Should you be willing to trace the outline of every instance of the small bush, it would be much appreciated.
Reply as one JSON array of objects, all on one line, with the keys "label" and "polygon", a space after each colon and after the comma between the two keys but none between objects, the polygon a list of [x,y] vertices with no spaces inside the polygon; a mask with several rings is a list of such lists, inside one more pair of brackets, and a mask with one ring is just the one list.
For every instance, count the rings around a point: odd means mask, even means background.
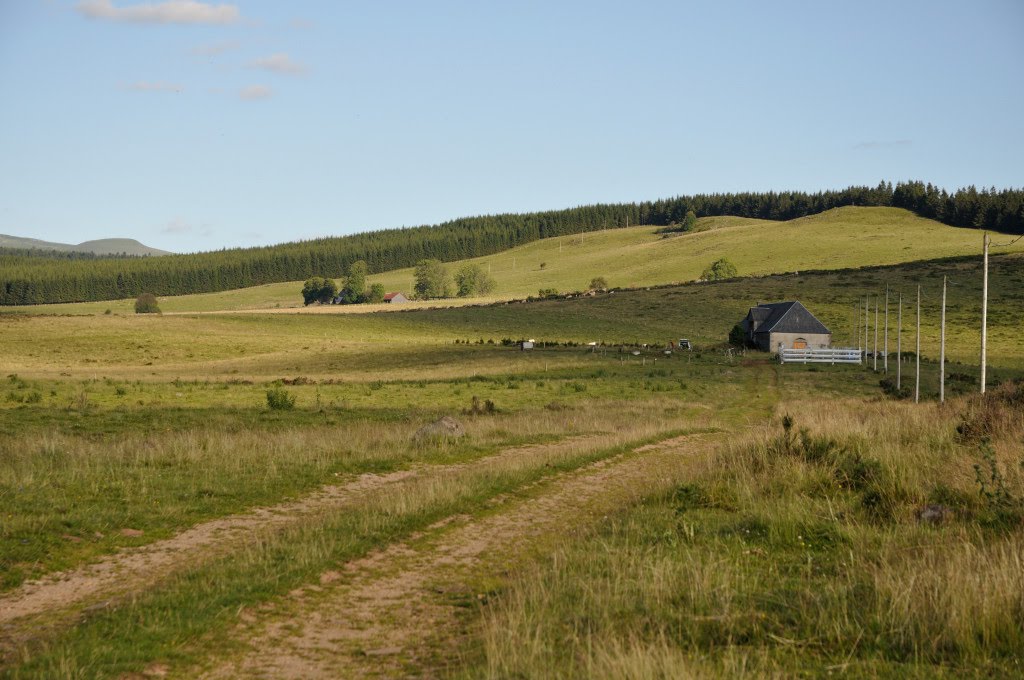
[{"label": "small bush", "polygon": [[294,408],[295,402],[295,397],[282,388],[277,387],[269,389],[266,393],[266,398],[268,406],[271,410],[290,410]]},{"label": "small bush", "polygon": [[707,267],[701,275],[701,279],[705,281],[719,281],[734,278],[738,276],[738,271],[735,265],[726,258],[720,258]]},{"label": "small bush", "polygon": [[496,413],[497,409],[493,401],[489,399],[482,401],[476,396],[473,396],[469,407],[463,410],[463,415],[492,415]]},{"label": "small bush", "polygon": [[138,314],[160,314],[161,312],[160,308],[159,308],[157,299],[152,293],[144,293],[139,295],[135,302],[135,312]]}]

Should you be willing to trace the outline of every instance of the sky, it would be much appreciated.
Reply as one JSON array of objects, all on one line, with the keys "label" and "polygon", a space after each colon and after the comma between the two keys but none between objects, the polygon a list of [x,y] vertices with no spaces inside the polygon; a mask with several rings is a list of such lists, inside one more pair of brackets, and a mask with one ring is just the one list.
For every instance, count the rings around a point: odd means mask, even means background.
[{"label": "sky", "polygon": [[629,202],[703,192],[827,189],[917,178],[952,190],[962,186],[1024,186],[1024,4],[1021,0],[750,1],[458,0],[408,1],[0,0],[0,233],[71,243],[99,238],[132,237],[154,247],[185,253],[439,222],[469,215],[554,209],[601,202]]}]

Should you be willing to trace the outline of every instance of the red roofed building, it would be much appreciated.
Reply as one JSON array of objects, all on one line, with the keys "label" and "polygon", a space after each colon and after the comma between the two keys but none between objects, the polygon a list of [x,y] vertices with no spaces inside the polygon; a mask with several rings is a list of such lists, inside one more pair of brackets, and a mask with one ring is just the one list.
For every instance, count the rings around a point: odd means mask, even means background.
[{"label": "red roofed building", "polygon": [[408,298],[404,294],[400,292],[390,292],[385,294],[383,301],[385,303],[403,303],[408,302]]}]

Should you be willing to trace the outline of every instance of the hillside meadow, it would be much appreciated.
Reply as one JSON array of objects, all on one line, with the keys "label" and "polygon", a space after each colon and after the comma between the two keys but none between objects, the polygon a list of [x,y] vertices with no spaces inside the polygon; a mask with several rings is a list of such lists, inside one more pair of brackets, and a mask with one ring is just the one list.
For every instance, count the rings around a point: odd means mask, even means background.
[{"label": "hillside meadow", "polygon": [[[1021,320],[1024,316],[1024,255],[1004,253],[990,261],[990,396],[976,397],[980,262],[970,257],[622,290],[596,296],[362,313],[0,314],[0,675],[16,678],[331,676],[368,674],[468,677],[647,677],[823,674],[954,676],[1017,674],[1020,620],[1024,585],[1019,579],[1024,511]],[[759,352],[730,350],[724,342],[731,327],[758,301],[800,299],[832,329],[836,344],[856,345],[865,296],[892,291],[890,350],[896,343],[896,293],[904,293],[904,350],[913,348],[911,298],[922,288],[922,405],[888,396],[871,366],[781,366]],[[949,282],[947,404],[937,405],[939,293],[943,275]],[[420,438],[419,429],[443,416],[456,417],[466,432],[461,438]],[[748,228],[707,224],[707,231],[658,243]],[[695,342],[694,352],[663,350],[682,336]],[[936,524],[917,519],[928,504],[941,507]],[[537,339],[537,349],[523,353],[514,340]],[[903,363],[905,386],[914,364]]]},{"label": "hillside meadow", "polygon": [[[414,307],[473,303],[534,296],[541,288],[568,292],[586,289],[592,277],[603,276],[611,287],[635,287],[694,281],[713,260],[728,256],[743,277],[809,270],[834,270],[967,255],[980,252],[982,235],[976,230],[948,226],[897,208],[842,207],[806,217],[782,222],[733,217],[700,218],[694,234],[657,234],[658,227],[633,227],[544,239],[490,256],[449,263],[452,273],[464,262],[477,263],[489,271],[498,285],[489,298],[415,303]],[[160,302],[162,311],[172,313],[302,308],[301,281],[264,285],[217,293],[164,297]],[[100,314],[109,309],[114,314],[132,314],[133,300],[114,301],[1,308],[38,313]],[[388,291],[412,292],[413,270],[402,269],[369,276],[369,283],[382,283]],[[1023,252],[1023,240],[1009,248],[993,252]],[[351,311],[350,307],[327,307],[329,311]]]}]

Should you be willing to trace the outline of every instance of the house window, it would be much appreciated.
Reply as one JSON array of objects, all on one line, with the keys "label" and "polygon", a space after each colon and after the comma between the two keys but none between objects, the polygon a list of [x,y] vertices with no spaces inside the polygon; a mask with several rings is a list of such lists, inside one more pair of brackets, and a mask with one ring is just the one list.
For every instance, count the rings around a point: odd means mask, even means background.
[{"label": "house window", "polygon": [[808,349],[808,344],[806,339],[802,338],[796,338],[793,343],[793,349]]}]

